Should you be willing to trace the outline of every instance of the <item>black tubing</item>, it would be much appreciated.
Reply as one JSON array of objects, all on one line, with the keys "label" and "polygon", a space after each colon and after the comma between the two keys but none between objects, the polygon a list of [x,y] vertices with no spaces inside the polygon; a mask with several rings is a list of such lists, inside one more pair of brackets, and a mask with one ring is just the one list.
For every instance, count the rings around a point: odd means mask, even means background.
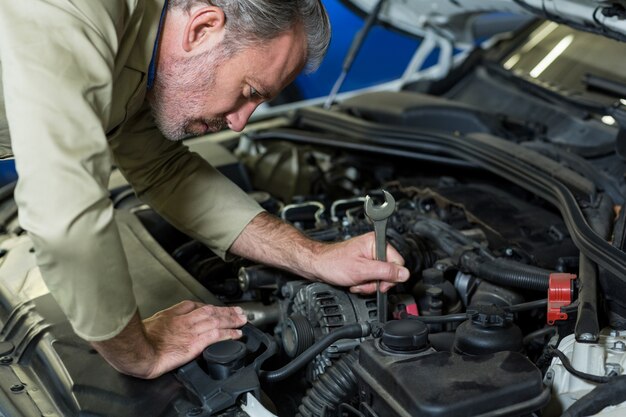
[{"label": "black tubing", "polygon": [[275,382],[283,380],[292,375],[312,360],[320,353],[332,344],[341,339],[351,339],[365,337],[371,333],[371,328],[369,323],[355,323],[338,328],[325,336],[306,350],[292,361],[278,370],[262,372],[261,377],[267,382]]},{"label": "black tubing", "polygon": [[542,299],[523,303],[510,306],[511,307],[502,307],[513,313],[538,309],[544,309],[547,307],[548,301],[547,299]]},{"label": "black tubing", "polygon": [[358,352],[354,351],[345,355],[328,368],[326,370],[307,392],[307,393],[298,409],[297,417],[312,417],[325,415],[326,412],[336,410],[340,404],[354,396],[357,389],[357,380],[352,368],[358,357]]},{"label": "black tubing", "polygon": [[526,346],[533,342],[536,339],[541,338],[545,339],[546,337],[550,337],[554,336],[557,332],[557,328],[552,326],[548,326],[534,331],[524,336],[523,341],[523,345]]},{"label": "black tubing", "polygon": [[598,413],[603,409],[608,406],[616,405],[626,401],[626,376],[617,376],[610,379],[610,381],[597,387],[574,403],[563,413],[561,417],[580,417],[594,415]]},{"label": "black tubing", "polygon": [[456,322],[462,322],[468,320],[468,315],[465,313],[459,313],[457,314],[453,314],[438,316],[426,316],[422,315],[420,316],[407,316],[401,315],[401,317],[420,321],[426,324],[440,324]]},{"label": "black tubing", "polygon": [[474,263],[469,269],[479,277],[491,282],[502,285],[509,286],[537,291],[546,291],[549,286],[549,279],[551,271],[505,259],[499,258],[490,261]]},{"label": "black tubing", "polygon": [[614,377],[590,374],[580,371],[574,368],[569,359],[564,353],[554,347],[551,352],[553,357],[557,357],[561,362],[563,366],[569,373],[578,378],[584,380],[594,383],[600,384],[604,384],[610,382]]},{"label": "black tubing", "polygon": [[[461,322],[472,318],[472,308],[471,305],[466,313],[461,313],[436,316],[424,316],[426,315],[416,316],[410,315],[404,312],[399,315],[403,319],[419,320],[427,324],[437,324],[457,322]],[[524,303],[508,306],[502,306],[502,310],[514,313],[538,309],[546,308],[547,304],[547,299],[542,299]]]},{"label": "black tubing", "polygon": [[[479,255],[472,251],[466,252],[460,259],[460,263],[474,275],[497,284],[539,291],[546,291],[549,286],[549,277],[551,272],[535,266],[524,264],[505,258],[495,258],[485,250],[481,250]],[[465,246],[473,246],[476,244],[446,223],[431,219],[424,219],[417,222],[412,228],[415,233],[434,242],[441,249],[452,257]]]}]

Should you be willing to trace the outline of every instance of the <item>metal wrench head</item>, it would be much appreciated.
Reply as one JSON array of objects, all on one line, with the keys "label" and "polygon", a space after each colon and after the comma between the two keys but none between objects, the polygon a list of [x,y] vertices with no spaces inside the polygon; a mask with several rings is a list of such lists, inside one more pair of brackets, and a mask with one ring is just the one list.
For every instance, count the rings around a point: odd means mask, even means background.
[{"label": "metal wrench head", "polygon": [[365,213],[370,220],[375,221],[379,221],[384,220],[388,218],[392,215],[395,210],[396,205],[395,200],[389,192],[382,190],[385,197],[385,202],[379,206],[375,206],[372,198],[368,195],[365,200],[364,207],[365,205]]}]

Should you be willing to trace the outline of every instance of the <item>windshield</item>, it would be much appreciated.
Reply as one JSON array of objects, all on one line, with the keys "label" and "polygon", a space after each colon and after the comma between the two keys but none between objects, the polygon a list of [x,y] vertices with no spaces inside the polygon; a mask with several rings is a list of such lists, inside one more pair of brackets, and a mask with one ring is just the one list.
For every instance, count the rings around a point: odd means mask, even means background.
[{"label": "windshield", "polygon": [[626,63],[625,44],[620,42],[592,34],[575,30],[569,27],[552,22],[544,22],[532,31],[523,43],[504,58],[501,62],[503,67],[517,75],[537,84],[568,95],[594,101],[604,105],[609,105],[620,99],[626,99],[626,77],[624,73]]}]

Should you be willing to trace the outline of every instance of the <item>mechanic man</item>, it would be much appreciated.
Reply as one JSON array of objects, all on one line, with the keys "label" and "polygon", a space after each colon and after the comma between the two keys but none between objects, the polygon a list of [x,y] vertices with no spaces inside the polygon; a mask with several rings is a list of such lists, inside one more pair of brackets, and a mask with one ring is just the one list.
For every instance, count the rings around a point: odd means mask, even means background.
[{"label": "mechanic man", "polygon": [[372,261],[374,242],[372,234],[332,245],[315,242],[265,212],[244,193],[198,156],[190,152],[179,140],[228,127],[240,132],[257,106],[280,92],[303,68],[314,69],[324,56],[329,40],[329,21],[319,0],[169,0],[63,0],[24,0],[3,2],[0,8],[0,156],[14,156],[20,178],[15,193],[21,224],[33,240],[42,277],[79,336],[88,341],[120,372],[143,378],[154,378],[193,359],[210,343],[240,337],[245,318],[240,308],[214,307],[186,300],[143,321],[139,318],[127,264],[107,187],[112,164],[117,165],[141,198],[175,226],[209,246],[216,253],[225,258],[227,252],[281,268],[312,279],[350,287],[352,292],[373,292],[375,279],[383,279],[385,290],[409,276],[398,253],[389,248],[390,263]]}]

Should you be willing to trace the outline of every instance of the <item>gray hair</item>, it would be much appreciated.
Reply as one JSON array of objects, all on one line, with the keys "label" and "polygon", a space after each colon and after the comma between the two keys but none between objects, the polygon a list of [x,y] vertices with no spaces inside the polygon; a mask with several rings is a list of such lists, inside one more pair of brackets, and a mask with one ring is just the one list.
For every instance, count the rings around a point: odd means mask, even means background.
[{"label": "gray hair", "polygon": [[298,24],[302,25],[307,38],[306,72],[315,71],[321,63],[327,51],[331,35],[329,19],[325,9],[320,0],[169,0],[169,9],[178,8],[188,11],[197,4],[207,4],[219,7],[223,10],[226,17],[226,34],[225,43],[226,53],[231,54],[245,47],[257,44],[264,41],[271,40],[288,31]]}]

